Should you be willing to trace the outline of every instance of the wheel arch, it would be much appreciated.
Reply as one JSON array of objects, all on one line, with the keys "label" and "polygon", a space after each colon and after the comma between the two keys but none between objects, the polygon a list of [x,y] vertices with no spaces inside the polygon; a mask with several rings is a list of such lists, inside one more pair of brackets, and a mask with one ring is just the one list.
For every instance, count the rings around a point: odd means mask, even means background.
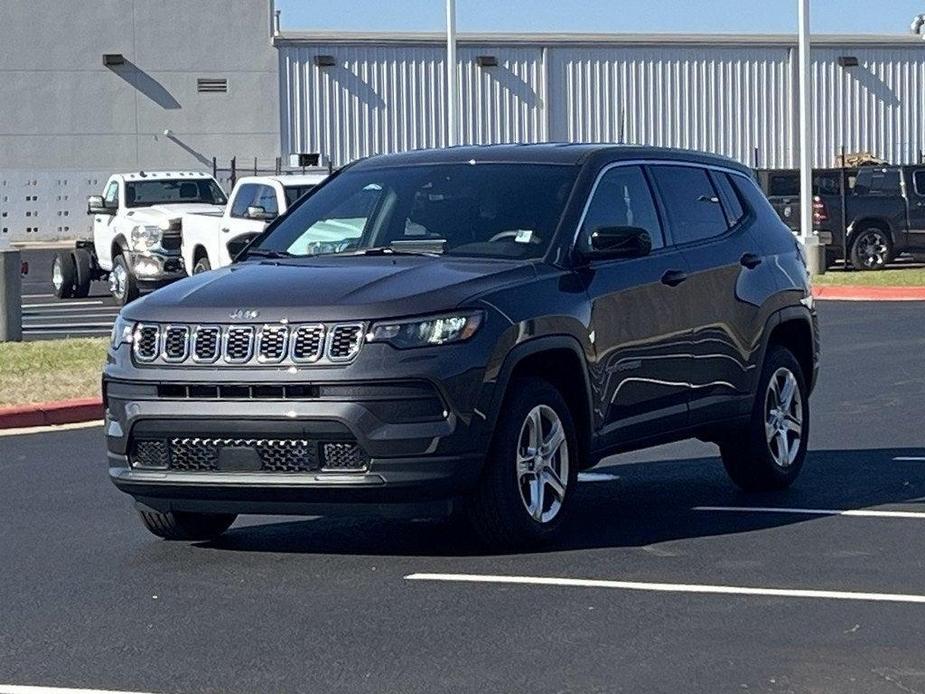
[{"label": "wheel arch", "polygon": [[490,409],[486,417],[490,425],[489,433],[493,433],[502,411],[504,401],[509,395],[511,383],[519,378],[532,377],[543,379],[559,390],[569,407],[575,424],[582,469],[591,465],[591,450],[594,426],[591,384],[584,353],[577,339],[567,335],[557,335],[536,338],[520,344],[508,354],[499,372]]},{"label": "wheel arch", "polygon": [[762,364],[769,348],[774,345],[785,347],[793,353],[800,365],[806,382],[810,391],[814,388],[816,377],[816,356],[818,349],[812,316],[809,309],[801,306],[785,308],[774,314],[769,321],[767,326],[765,344],[762,356]]},{"label": "wheel arch", "polygon": [[111,252],[110,256],[111,260],[120,255],[124,255],[128,250],[128,244],[125,238],[121,233],[113,239],[111,246]]}]

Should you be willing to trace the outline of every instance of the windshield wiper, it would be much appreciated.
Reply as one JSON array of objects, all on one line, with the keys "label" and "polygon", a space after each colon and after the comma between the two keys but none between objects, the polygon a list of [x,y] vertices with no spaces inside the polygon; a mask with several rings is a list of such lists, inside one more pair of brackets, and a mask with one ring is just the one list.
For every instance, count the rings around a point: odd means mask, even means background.
[{"label": "windshield wiper", "polygon": [[293,255],[287,251],[263,249],[256,248],[247,251],[246,256],[248,259],[249,257],[275,259],[293,257]]},{"label": "windshield wiper", "polygon": [[349,255],[378,256],[398,255],[401,256],[421,256],[436,257],[442,255],[442,252],[435,250],[429,250],[405,248],[396,248],[393,246],[377,246],[357,250]]}]

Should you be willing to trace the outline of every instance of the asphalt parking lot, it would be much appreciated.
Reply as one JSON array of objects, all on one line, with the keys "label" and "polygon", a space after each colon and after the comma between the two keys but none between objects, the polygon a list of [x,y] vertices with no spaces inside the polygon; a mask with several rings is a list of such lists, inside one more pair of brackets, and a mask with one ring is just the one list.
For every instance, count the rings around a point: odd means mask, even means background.
[{"label": "asphalt parking lot", "polygon": [[814,397],[811,451],[804,474],[793,489],[782,494],[744,495],[727,482],[713,446],[691,442],[611,459],[579,486],[580,502],[562,541],[543,553],[484,556],[460,527],[449,523],[264,517],[243,519],[217,543],[175,544],[154,540],[136,520],[130,501],[108,483],[101,427],[0,438],[0,558],[0,685],[35,685],[161,692],[511,692],[925,692],[925,660],[921,639],[925,610],[925,432],[923,423],[925,304],[826,303],[819,308],[824,345],[823,374]]},{"label": "asphalt parking lot", "polygon": [[22,260],[29,263],[29,274],[23,278],[22,299],[23,335],[25,340],[43,340],[70,337],[87,337],[108,335],[119,309],[112,298],[106,283],[94,281],[88,298],[60,300],[54,296],[51,280],[51,268],[56,250],[49,249],[27,249],[22,252]]}]

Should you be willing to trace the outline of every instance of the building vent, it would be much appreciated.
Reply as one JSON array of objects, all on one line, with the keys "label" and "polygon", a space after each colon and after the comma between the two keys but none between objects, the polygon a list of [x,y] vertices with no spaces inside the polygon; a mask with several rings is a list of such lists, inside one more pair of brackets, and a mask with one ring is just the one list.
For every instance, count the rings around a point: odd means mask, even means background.
[{"label": "building vent", "polygon": [[227,79],[223,78],[197,78],[197,91],[201,93],[227,93]]}]

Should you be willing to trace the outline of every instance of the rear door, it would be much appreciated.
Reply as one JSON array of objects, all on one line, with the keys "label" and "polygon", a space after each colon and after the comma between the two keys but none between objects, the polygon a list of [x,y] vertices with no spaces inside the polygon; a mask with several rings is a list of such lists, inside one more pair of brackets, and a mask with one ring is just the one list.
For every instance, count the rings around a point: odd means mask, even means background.
[{"label": "rear door", "polygon": [[911,185],[908,186],[907,195],[909,202],[909,229],[908,242],[909,246],[919,250],[925,249],[925,168],[910,171]]},{"label": "rear door", "polygon": [[686,426],[689,391],[687,375],[691,365],[689,323],[683,285],[686,269],[684,257],[679,251],[666,245],[663,223],[657,210],[648,177],[642,167],[620,165],[606,170],[598,180],[588,205],[578,238],[578,250],[590,248],[590,235],[600,227],[629,226],[645,228],[651,236],[653,249],[649,256],[631,259],[613,259],[594,261],[580,273],[585,279],[591,306],[592,339],[596,356],[592,376],[604,425],[601,434],[601,445],[610,446],[659,435]]},{"label": "rear door", "polygon": [[687,301],[692,363],[688,378],[691,385],[690,420],[694,424],[743,413],[749,402],[753,353],[760,347],[760,301],[748,291],[758,280],[754,272],[762,262],[760,246],[751,225],[754,215],[749,215],[730,179],[733,173],[691,165],[652,165],[651,170],[666,215],[673,240],[681,250],[689,269],[684,289]]}]

